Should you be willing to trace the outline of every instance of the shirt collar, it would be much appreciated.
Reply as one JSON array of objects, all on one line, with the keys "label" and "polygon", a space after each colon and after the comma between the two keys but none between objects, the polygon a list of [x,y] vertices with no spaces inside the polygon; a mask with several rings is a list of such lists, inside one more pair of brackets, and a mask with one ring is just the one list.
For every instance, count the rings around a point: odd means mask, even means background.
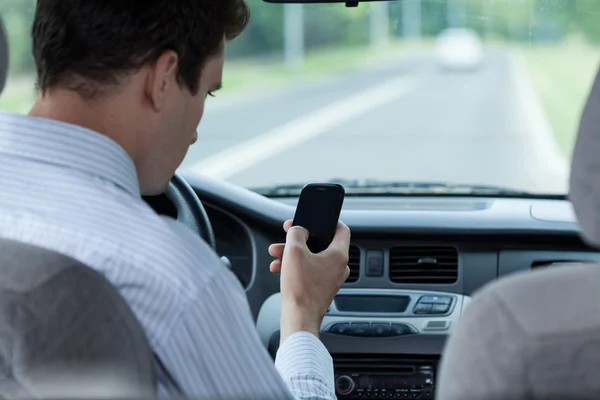
[{"label": "shirt collar", "polygon": [[136,168],[131,158],[120,145],[108,137],[97,132],[78,126],[58,121],[43,118],[27,116],[0,111],[0,155],[5,154],[32,159],[45,163],[58,165],[109,181],[133,195],[140,196],[140,191]]}]

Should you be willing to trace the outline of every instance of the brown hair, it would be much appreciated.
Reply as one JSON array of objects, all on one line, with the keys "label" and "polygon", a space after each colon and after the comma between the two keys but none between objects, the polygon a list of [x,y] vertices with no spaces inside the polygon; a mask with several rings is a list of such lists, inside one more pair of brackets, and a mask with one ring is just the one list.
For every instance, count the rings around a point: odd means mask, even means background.
[{"label": "brown hair", "polygon": [[217,54],[220,50],[224,38],[230,40],[242,33],[249,21],[249,9],[243,0],[38,0],[32,29],[33,51],[37,72],[37,88],[43,92],[58,85],[63,85],[87,98],[93,98],[101,92],[101,86],[118,85],[120,78],[154,62],[167,50],[174,50],[179,56],[178,79],[193,95],[197,93],[202,70],[208,58]]}]

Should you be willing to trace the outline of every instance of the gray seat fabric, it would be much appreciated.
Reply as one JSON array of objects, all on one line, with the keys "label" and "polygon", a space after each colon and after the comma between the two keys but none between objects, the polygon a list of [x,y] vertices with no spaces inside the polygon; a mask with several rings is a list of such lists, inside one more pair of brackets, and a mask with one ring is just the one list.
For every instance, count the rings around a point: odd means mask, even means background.
[{"label": "gray seat fabric", "polygon": [[600,265],[591,264],[578,266],[567,266],[532,272],[518,273],[497,281],[483,288],[475,295],[451,335],[444,351],[440,367],[436,400],[567,399],[600,399],[600,307],[598,301],[598,291],[600,287]]},{"label": "gray seat fabric", "polygon": [[[579,266],[567,265],[545,270],[528,271],[502,278],[486,286],[476,293],[448,340],[440,367],[436,400],[498,399],[600,399],[600,265],[588,264]],[[581,227],[582,237],[592,245],[600,246],[600,70],[583,113],[572,163],[570,197]]]},{"label": "gray seat fabric", "polygon": [[156,396],[156,388],[153,356],[144,332],[133,313],[115,288],[98,272],[66,256],[33,246],[0,239],[0,398],[152,398]]}]

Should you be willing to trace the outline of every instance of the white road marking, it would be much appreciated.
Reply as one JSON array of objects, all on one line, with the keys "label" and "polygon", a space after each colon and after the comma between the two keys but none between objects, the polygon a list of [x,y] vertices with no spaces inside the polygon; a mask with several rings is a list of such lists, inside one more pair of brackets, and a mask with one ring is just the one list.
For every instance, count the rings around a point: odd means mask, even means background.
[{"label": "white road marking", "polygon": [[304,115],[292,121],[221,152],[195,164],[186,169],[221,179],[226,179],[265,160],[281,153],[342,125],[375,109],[396,100],[417,88],[423,79],[412,76],[401,76],[387,81],[373,88],[358,92],[352,96],[326,106],[318,110]]},{"label": "white road marking", "polygon": [[317,88],[321,88],[326,85],[335,84],[335,80],[342,80],[346,78],[342,76],[327,76],[320,78],[295,78],[294,84],[285,84],[283,83],[271,88],[261,88],[261,90],[253,89],[242,89],[233,93],[228,93],[226,88],[216,97],[206,102],[206,110],[213,112],[223,111],[228,113],[230,108],[250,103],[257,104],[264,100],[275,97],[287,92],[296,90],[300,88],[304,89],[311,86]]},{"label": "white road marking", "polygon": [[544,182],[540,182],[540,187],[545,191],[549,190],[564,193],[568,190],[568,183],[569,165],[567,159],[561,152],[556,141],[553,130],[548,120],[547,116],[533,87],[523,54],[519,51],[515,51],[512,58],[513,75],[515,79],[515,87],[519,102],[520,117],[525,126],[525,131],[531,139],[540,164],[540,168],[545,169],[548,177]]}]

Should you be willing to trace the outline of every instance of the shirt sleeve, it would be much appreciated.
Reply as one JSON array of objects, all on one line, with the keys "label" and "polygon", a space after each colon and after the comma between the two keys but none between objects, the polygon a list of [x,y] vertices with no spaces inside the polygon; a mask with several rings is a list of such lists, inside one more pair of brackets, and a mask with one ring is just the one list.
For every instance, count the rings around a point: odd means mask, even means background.
[{"label": "shirt sleeve", "polygon": [[296,399],[336,399],[334,384],[333,362],[329,352],[323,344],[314,334],[307,332],[296,332],[288,337],[282,344],[277,353],[275,366],[286,384]]},{"label": "shirt sleeve", "polygon": [[167,339],[163,341],[157,352],[163,363],[187,396],[199,398],[224,399],[250,398],[273,399],[306,399],[323,400],[336,399],[333,380],[333,365],[331,357],[324,345],[317,337],[307,332],[297,332],[284,341],[277,354],[276,368],[273,361],[258,335],[245,292],[239,282],[230,271],[224,268],[211,272],[213,276],[202,287],[195,299],[189,301],[187,305],[171,328]]}]

